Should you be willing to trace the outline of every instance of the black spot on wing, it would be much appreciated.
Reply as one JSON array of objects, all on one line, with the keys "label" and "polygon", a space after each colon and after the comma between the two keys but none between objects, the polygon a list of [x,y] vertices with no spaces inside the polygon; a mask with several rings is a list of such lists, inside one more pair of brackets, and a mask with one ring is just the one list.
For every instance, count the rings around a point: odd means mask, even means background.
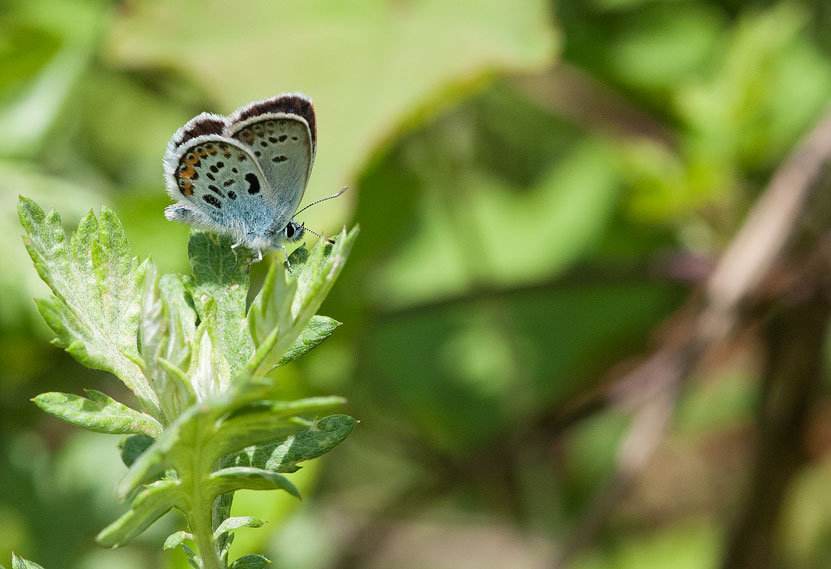
[{"label": "black spot on wing", "polygon": [[222,191],[216,186],[211,184],[212,185],[208,185],[209,190],[222,197],[224,197],[224,195]]},{"label": "black spot on wing", "polygon": [[221,201],[214,196],[210,194],[203,194],[202,199],[209,204],[217,208],[217,209],[221,209]]},{"label": "black spot on wing", "polygon": [[251,173],[247,173],[245,176],[245,180],[249,183],[248,192],[250,195],[254,195],[260,192],[260,184],[259,180],[255,174]]}]

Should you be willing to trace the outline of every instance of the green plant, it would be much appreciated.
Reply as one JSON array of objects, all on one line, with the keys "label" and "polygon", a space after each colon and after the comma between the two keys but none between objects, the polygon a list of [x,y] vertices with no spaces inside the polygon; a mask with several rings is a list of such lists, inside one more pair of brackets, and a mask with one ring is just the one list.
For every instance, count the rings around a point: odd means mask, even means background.
[{"label": "green plant", "polygon": [[187,521],[187,528],[168,537],[164,548],[182,547],[193,566],[202,569],[251,569],[266,566],[267,558],[249,554],[229,563],[228,554],[235,529],[260,526],[264,522],[252,517],[229,517],[234,491],[278,489],[299,497],[298,489],[283,475],[299,470],[298,463],[323,455],[345,439],[354,428],[354,418],[340,414],[324,415],[344,402],[340,397],[316,397],[293,401],[278,400],[278,386],[267,373],[311,350],[333,333],[339,322],[315,314],[342,269],[358,231],[342,232],[331,245],[321,240],[308,252],[303,246],[290,255],[291,272],[273,263],[260,291],[248,308],[250,252],[231,249],[229,239],[193,231],[188,246],[194,275],[165,274],[158,279],[151,260],[140,262],[132,254],[119,219],[104,206],[98,218],[90,211],[68,241],[57,212],[45,213],[34,201],[21,197],[18,206],[26,247],[42,280],[52,289],[53,298],[37,300],[37,308],[56,335],[54,342],[85,366],[112,372],[137,396],[138,409],[131,408],[98,391],[86,390],[86,396],[54,392],[37,395],[33,401],[43,410],[77,426],[101,433],[128,435],[121,443],[121,456],[128,469],[116,491],[120,499],[131,499],[131,509],[99,533],[96,541],[104,547],[124,546],[170,509],[178,509]]}]

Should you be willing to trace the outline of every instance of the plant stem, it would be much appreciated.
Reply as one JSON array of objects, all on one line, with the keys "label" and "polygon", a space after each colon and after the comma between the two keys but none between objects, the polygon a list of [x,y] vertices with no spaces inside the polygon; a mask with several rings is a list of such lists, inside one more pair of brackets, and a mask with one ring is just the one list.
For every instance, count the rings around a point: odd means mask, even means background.
[{"label": "plant stem", "polygon": [[213,535],[212,512],[213,508],[212,500],[206,500],[202,495],[198,483],[193,486],[192,498],[192,506],[191,529],[202,563],[202,569],[225,569],[225,565],[219,558]]}]

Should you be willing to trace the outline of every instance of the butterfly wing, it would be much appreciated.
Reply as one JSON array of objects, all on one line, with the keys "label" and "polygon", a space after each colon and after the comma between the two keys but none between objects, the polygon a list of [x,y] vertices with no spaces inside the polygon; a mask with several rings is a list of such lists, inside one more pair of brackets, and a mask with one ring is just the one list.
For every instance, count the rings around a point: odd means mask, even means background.
[{"label": "butterfly wing", "polygon": [[275,213],[273,206],[265,196],[268,185],[266,177],[249,148],[237,141],[215,132],[217,127],[224,127],[224,118],[216,115],[201,115],[184,126],[172,139],[165,158],[165,174],[168,193],[179,201],[166,209],[166,217],[200,228],[231,235],[251,248],[264,248],[270,242],[267,233],[272,224]]},{"label": "butterfly wing", "polygon": [[274,212],[273,225],[279,231],[290,221],[302,198],[310,175],[316,149],[316,124],[313,105],[309,98],[299,93],[288,93],[251,103],[235,111],[228,119],[228,125],[222,134],[245,145],[257,161],[268,182],[264,190],[264,199],[270,203]]}]

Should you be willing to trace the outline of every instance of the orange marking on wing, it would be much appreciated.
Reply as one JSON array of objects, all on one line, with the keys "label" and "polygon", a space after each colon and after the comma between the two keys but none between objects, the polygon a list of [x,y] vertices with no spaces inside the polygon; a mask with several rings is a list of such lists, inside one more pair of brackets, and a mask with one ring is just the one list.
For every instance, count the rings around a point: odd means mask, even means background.
[{"label": "orange marking on wing", "polygon": [[193,166],[189,165],[178,173],[179,178],[185,178],[189,179],[193,178],[196,173],[196,171]]}]

